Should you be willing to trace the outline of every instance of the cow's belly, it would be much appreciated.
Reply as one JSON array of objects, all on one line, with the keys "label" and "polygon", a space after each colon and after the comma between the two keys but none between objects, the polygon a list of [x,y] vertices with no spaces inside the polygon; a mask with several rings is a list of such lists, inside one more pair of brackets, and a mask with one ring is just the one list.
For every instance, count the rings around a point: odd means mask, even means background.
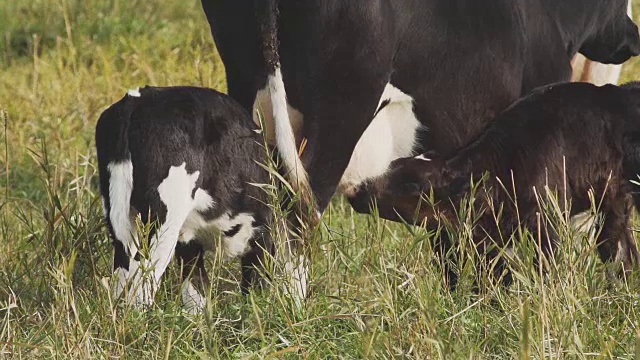
[{"label": "cow's belly", "polygon": [[[411,97],[389,83],[385,88],[379,102],[379,106],[384,102],[389,102],[376,115],[359,140],[352,154],[348,165],[339,184],[338,191],[347,194],[351,193],[356,190],[357,186],[366,180],[384,174],[391,162],[398,158],[412,156],[417,137],[417,133],[421,125],[413,111],[413,101]],[[275,145],[275,130],[269,91],[265,88],[257,92],[253,110],[253,119],[259,126],[261,120],[266,140],[270,145]],[[302,113],[288,104],[289,115],[296,138],[300,138],[304,118]]]}]

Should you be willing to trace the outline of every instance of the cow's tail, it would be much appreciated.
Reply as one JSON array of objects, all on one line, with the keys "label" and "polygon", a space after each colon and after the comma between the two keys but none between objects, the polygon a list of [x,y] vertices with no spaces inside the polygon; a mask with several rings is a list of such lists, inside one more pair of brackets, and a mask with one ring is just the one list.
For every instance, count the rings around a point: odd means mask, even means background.
[{"label": "cow's tail", "polygon": [[95,136],[97,152],[100,184],[100,191],[103,199],[104,215],[115,244],[119,241],[130,256],[135,255],[137,249],[134,239],[134,224],[131,217],[131,197],[133,189],[133,168],[129,144],[129,125],[136,98],[141,96],[138,89],[130,91],[120,100],[105,110],[101,115],[97,123]]},{"label": "cow's tail", "polygon": [[272,106],[278,152],[284,164],[289,175],[287,177],[295,191],[297,191],[304,205],[308,206],[313,205],[313,197],[307,174],[304,168],[297,149],[295,135],[289,117],[286,93],[281,71],[278,49],[278,0],[261,0],[257,2],[262,7],[260,12],[262,25],[261,29],[263,53],[268,73],[268,84]]}]

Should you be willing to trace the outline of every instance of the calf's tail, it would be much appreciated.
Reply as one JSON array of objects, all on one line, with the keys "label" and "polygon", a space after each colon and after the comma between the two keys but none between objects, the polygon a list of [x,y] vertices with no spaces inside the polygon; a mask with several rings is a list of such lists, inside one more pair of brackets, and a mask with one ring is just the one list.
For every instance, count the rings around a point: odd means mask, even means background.
[{"label": "calf's tail", "polygon": [[130,256],[137,252],[133,234],[134,228],[131,216],[131,206],[130,202],[133,189],[133,168],[129,146],[129,127],[135,98],[140,96],[140,91],[131,89],[127,95],[104,111],[101,115],[96,126],[95,137],[98,161],[100,186],[100,191],[103,199],[104,213],[112,237],[121,243]]},{"label": "calf's tail", "polygon": [[287,176],[292,186],[298,193],[304,205],[313,207],[313,196],[307,174],[304,168],[296,146],[296,141],[289,117],[287,106],[286,93],[281,71],[278,49],[278,0],[261,0],[256,2],[260,21],[263,53],[268,73],[268,85],[270,92],[276,136],[276,144],[281,158],[289,175]]}]

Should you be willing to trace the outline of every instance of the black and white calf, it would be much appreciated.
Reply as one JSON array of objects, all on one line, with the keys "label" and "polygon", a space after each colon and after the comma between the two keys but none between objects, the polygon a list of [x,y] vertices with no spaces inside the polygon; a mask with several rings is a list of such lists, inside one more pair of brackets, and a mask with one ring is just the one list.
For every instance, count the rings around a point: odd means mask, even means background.
[{"label": "black and white calf", "polygon": [[[274,250],[268,229],[272,216],[266,192],[251,183],[268,183],[268,173],[257,163],[266,158],[261,135],[249,114],[231,98],[214,90],[194,87],[146,87],[139,90],[133,90],[103,112],[97,123],[96,142],[100,179],[100,190],[103,197],[105,215],[114,247],[114,270],[118,278],[113,290],[118,297],[129,283],[126,299],[137,304],[151,304],[160,280],[174,254],[183,265],[183,303],[189,310],[197,310],[205,304],[204,299],[188,278],[190,274],[202,284],[208,283],[203,256],[214,240],[202,235],[207,228],[213,228],[221,233],[223,251],[227,257],[242,256],[242,286],[243,291],[260,279],[258,270],[266,253]],[[147,259],[142,259],[135,220],[137,215],[143,223],[153,223]],[[149,268],[150,282],[143,275]],[[304,293],[304,282],[300,290]]]}]

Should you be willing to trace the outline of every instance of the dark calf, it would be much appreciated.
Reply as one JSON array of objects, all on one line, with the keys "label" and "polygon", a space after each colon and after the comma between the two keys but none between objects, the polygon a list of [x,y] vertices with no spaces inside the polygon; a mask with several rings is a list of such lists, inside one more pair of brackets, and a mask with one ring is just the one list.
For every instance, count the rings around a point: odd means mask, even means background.
[{"label": "dark calf", "polygon": [[[604,219],[597,241],[600,257],[605,261],[619,260],[627,270],[640,259],[630,228],[630,219],[634,196],[636,205],[640,205],[640,198],[633,194],[630,182],[640,171],[640,87],[634,84],[618,87],[611,85],[600,87],[584,83],[573,83],[545,87],[518,101],[498,117],[477,140],[446,159],[430,154],[395,160],[385,175],[365,184],[349,202],[359,212],[369,212],[369,202],[375,199],[380,215],[384,218],[397,221],[401,219],[411,222],[434,221],[434,215],[445,218],[455,225],[457,221],[456,211],[461,199],[469,194],[470,180],[479,181],[483,175],[488,173],[483,187],[475,193],[474,208],[480,215],[473,239],[480,251],[485,251],[492,242],[506,248],[520,226],[524,226],[537,238],[541,235],[543,251],[549,255],[559,240],[551,227],[543,221],[542,233],[538,234],[538,219],[536,213],[540,211],[537,194],[544,194],[545,186],[558,195],[558,199],[568,199],[571,203],[570,216],[590,209],[589,191],[593,191]],[[504,206],[501,218],[497,222],[490,211],[484,211],[491,206]],[[433,195],[436,205],[419,204],[424,193]],[[487,253],[489,260],[497,254],[494,250]]]},{"label": "dark calf", "polygon": [[[225,255],[229,257],[241,256],[243,269],[241,286],[244,291],[259,279],[258,270],[266,252],[272,252],[273,246],[267,228],[272,216],[265,192],[251,183],[268,183],[268,175],[258,163],[266,159],[261,137],[250,115],[232,99],[213,90],[193,87],[174,87],[166,88],[146,87],[138,91],[134,90],[103,112],[97,124],[96,137],[101,192],[105,209],[105,216],[114,245],[114,270],[119,278],[114,291],[117,297],[123,290],[126,282],[133,280],[126,297],[138,304],[151,304],[161,278],[174,254],[183,264],[183,301],[190,310],[196,310],[204,305],[204,299],[187,278],[191,272],[201,285],[208,282],[203,260],[204,249],[212,246],[212,240],[201,231],[211,228],[220,232]],[[156,222],[149,240],[149,259],[141,259],[134,218],[139,215],[143,223]],[[143,285],[142,264],[152,269],[152,281]]]}]

